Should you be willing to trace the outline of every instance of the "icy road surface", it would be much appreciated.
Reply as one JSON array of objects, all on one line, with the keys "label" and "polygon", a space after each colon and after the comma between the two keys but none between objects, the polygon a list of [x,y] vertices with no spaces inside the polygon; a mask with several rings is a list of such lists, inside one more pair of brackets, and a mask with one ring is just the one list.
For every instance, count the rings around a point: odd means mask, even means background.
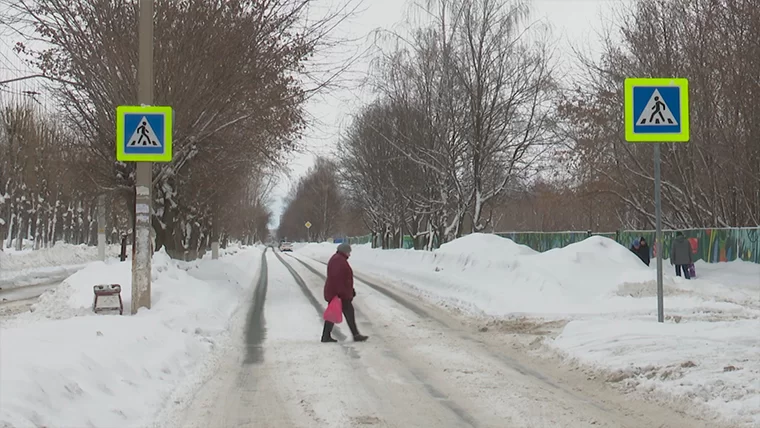
[{"label": "icy road surface", "polygon": [[352,343],[343,323],[333,333],[340,343],[320,344],[324,264],[300,257],[269,252],[262,255],[262,267],[249,312],[238,314],[233,326],[239,345],[225,355],[219,369],[189,402],[180,405],[185,411],[172,423],[177,427],[275,427],[443,427],[546,428],[630,427],[707,428],[705,423],[685,417],[681,412],[629,399],[597,380],[590,380],[580,372],[567,372],[523,354],[509,335],[483,334],[459,319],[357,273],[357,319],[360,330],[371,337],[367,343]]}]

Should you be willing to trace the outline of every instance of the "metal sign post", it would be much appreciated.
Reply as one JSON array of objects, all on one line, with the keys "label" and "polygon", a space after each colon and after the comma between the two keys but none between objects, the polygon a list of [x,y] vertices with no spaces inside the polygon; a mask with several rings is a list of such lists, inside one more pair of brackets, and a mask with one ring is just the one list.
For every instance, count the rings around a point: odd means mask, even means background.
[{"label": "metal sign post", "polygon": [[664,322],[664,298],[663,275],[663,260],[662,256],[663,252],[662,226],[661,193],[661,143],[654,143],[654,169],[655,191],[655,208],[656,226],[655,243],[656,253],[657,287],[658,322]]},{"label": "metal sign post", "polygon": [[689,142],[689,122],[688,80],[681,78],[627,78],[624,85],[625,101],[625,137],[628,142],[645,142],[654,143],[655,225],[656,229],[655,246],[656,253],[658,322],[664,322],[663,254],[661,186],[661,144],[665,142]]}]

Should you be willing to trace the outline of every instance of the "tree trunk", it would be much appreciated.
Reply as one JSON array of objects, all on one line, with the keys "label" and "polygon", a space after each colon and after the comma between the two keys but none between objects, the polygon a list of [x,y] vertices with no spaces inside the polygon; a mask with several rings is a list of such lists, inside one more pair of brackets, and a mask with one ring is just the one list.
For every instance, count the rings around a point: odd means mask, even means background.
[{"label": "tree trunk", "polygon": [[10,249],[12,246],[13,240],[14,226],[17,221],[15,209],[15,204],[11,203],[9,210],[9,219],[7,225],[7,233],[6,248]]},{"label": "tree trunk", "polygon": [[42,241],[44,240],[43,225],[42,213],[40,213],[39,204],[37,209],[35,217],[36,217],[35,221],[34,234],[34,250],[39,250],[42,245]]},{"label": "tree trunk", "polygon": [[54,203],[52,219],[50,226],[48,246],[54,246],[57,238],[57,231],[59,211],[60,201],[57,193]]},{"label": "tree trunk", "polygon": [[23,251],[23,245],[24,233],[26,229],[26,222],[25,218],[23,214],[23,211],[20,206],[16,216],[18,220],[17,223],[16,238],[15,247],[16,251]]}]

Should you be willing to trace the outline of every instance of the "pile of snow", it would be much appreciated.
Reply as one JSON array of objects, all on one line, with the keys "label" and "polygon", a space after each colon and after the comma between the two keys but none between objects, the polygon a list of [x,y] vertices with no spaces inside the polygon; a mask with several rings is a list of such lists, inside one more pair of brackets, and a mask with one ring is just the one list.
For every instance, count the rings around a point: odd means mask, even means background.
[{"label": "pile of snow", "polygon": [[[11,239],[9,244],[7,237],[0,242],[3,246],[3,251],[12,253],[16,251],[16,247],[17,239]],[[32,250],[35,244],[33,239],[24,238],[22,242],[22,247],[21,251],[23,252]],[[2,202],[2,198],[0,194],[0,202]],[[4,223],[0,222],[0,226]]]},{"label": "pile of snow", "polygon": [[[192,391],[214,365],[214,351],[229,340],[226,331],[232,315],[249,294],[256,272],[251,267],[260,257],[259,249],[248,249],[219,260],[205,260],[188,263],[173,261],[162,251],[153,255],[152,308],[129,317],[131,298],[131,263],[114,261],[92,263],[67,279],[61,286],[43,295],[30,313],[22,314],[4,323],[1,330],[0,365],[0,425],[21,426],[146,426],[162,410]],[[93,284],[121,283],[125,315],[97,315],[92,312]]]},{"label": "pile of snow", "polygon": [[[697,279],[687,280],[676,276],[669,262],[665,262],[664,280],[666,324],[657,323],[656,277],[655,262],[648,267],[626,248],[607,238],[596,236],[565,247],[540,253],[495,235],[474,234],[451,242],[432,252],[408,250],[374,250],[365,246],[354,247],[350,261],[357,273],[370,275],[381,282],[398,287],[436,303],[478,316],[497,317],[529,316],[546,319],[564,319],[570,321],[556,339],[547,339],[542,350],[561,355],[568,364],[580,364],[593,371],[607,373],[609,379],[633,391],[665,400],[679,399],[698,404],[695,411],[716,414],[747,427],[760,426],[760,342],[760,265],[741,261],[716,264],[696,263]],[[299,249],[297,253],[324,262],[335,252],[334,244],[312,244]]]},{"label": "pile of snow", "polygon": [[[223,257],[236,254],[242,251],[246,251],[253,248],[263,250],[264,247],[259,245],[249,246],[243,245],[239,243],[235,242],[233,243],[229,243],[226,248],[219,248],[219,256]],[[203,258],[205,260],[211,260],[213,256],[213,252],[209,250],[204,253]]]},{"label": "pile of snow", "polygon": [[509,239],[505,239],[497,235],[487,234],[472,234],[442,245],[438,250],[434,252],[437,256],[447,256],[460,257],[464,255],[472,256],[474,258],[473,262],[495,262],[499,263],[511,258],[540,254],[526,245],[518,244]]},{"label": "pile of snow", "polygon": [[647,398],[653,398],[667,402],[675,398],[691,405],[702,405],[704,412],[715,413],[727,420],[749,427],[760,427],[760,369],[758,331],[760,323],[757,319],[747,319],[728,322],[711,322],[701,321],[658,324],[655,319],[615,320],[599,319],[570,322],[559,337],[551,343],[570,361],[605,373],[608,380],[617,383],[626,389],[635,391]]},{"label": "pile of snow", "polygon": [[[505,238],[487,234],[473,234],[446,244],[436,251],[395,250],[383,251],[361,246],[353,248],[351,262],[361,271],[393,278],[396,284],[432,298],[436,301],[478,314],[501,316],[530,313],[546,316],[559,314],[615,312],[629,304],[630,297],[619,295],[618,290],[629,283],[651,283],[656,277],[635,255],[611,239],[596,236],[560,249],[539,253]],[[324,261],[335,251],[335,244],[312,244],[298,249],[298,253]]]},{"label": "pile of snow", "polygon": [[[49,266],[72,265],[84,264],[93,261],[97,259],[98,251],[96,246],[76,245],[62,243],[58,243],[54,246],[37,250],[27,250],[19,252],[5,250],[0,253],[0,267],[3,271],[7,271],[29,269]],[[120,250],[120,245],[111,245],[106,247],[106,253],[107,257],[114,257],[118,255]]]},{"label": "pile of snow", "polygon": [[[83,267],[89,262],[97,260],[98,256],[97,247],[59,243],[52,247],[35,250],[26,250],[18,252],[6,249],[0,252],[0,288],[9,288],[62,280]],[[106,257],[117,257],[120,251],[120,246],[116,245],[106,246]]]},{"label": "pile of snow", "polygon": [[305,247],[309,245],[313,245],[315,244],[311,244],[302,242],[293,242],[292,245],[293,250],[297,250]]}]

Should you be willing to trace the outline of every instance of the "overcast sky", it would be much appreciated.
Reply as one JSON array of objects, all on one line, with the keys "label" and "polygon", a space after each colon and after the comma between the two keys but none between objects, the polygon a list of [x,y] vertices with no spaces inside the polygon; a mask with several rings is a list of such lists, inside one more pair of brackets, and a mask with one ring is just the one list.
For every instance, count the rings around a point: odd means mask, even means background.
[{"label": "overcast sky", "polygon": [[[329,156],[334,153],[335,144],[343,128],[350,122],[350,114],[358,111],[363,104],[371,100],[371,95],[356,88],[349,90],[333,91],[310,101],[307,112],[318,122],[308,130],[302,142],[304,150],[291,156],[288,162],[290,173],[282,175],[272,195],[273,201],[271,207],[274,213],[274,229],[278,224],[280,215],[284,207],[282,201],[288,190],[311,166],[316,156],[322,155]],[[550,26],[552,39],[557,42],[557,52],[564,67],[571,68],[573,61],[573,47],[596,56],[599,49],[598,34],[612,25],[615,10],[631,0],[533,0],[533,21],[543,21]],[[354,40],[364,38],[371,40],[370,36],[376,28],[398,29],[410,7],[409,0],[363,0],[360,13],[349,22],[344,24],[341,31]],[[358,61],[353,68],[351,75],[356,77],[369,69],[369,61]]]}]

